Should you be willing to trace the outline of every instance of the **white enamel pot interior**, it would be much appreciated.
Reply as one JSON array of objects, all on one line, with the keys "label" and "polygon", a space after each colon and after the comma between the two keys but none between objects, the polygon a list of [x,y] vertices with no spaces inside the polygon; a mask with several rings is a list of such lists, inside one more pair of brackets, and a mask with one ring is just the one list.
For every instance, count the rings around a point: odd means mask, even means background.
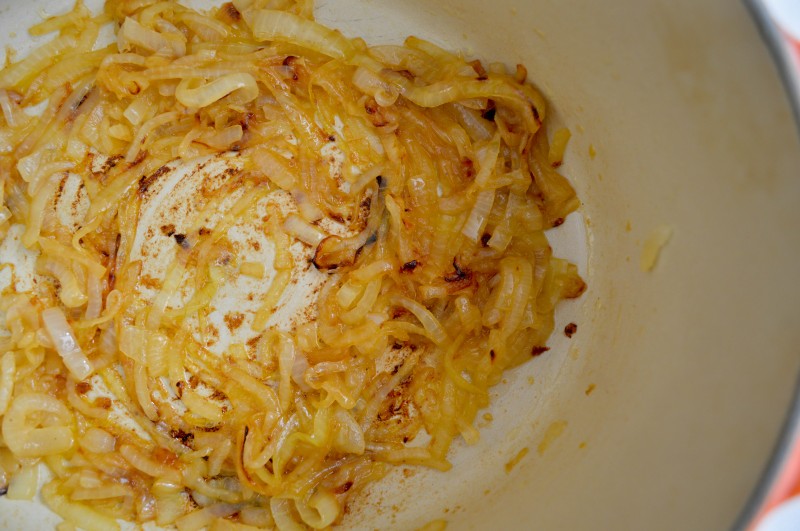
[{"label": "white enamel pot interior", "polygon": [[[476,446],[457,445],[452,452],[453,470],[447,473],[417,470],[408,478],[398,469],[352,507],[342,526],[357,529],[413,529],[437,518],[447,519],[451,529],[725,529],[735,524],[772,454],[791,404],[800,360],[800,140],[778,72],[744,4],[727,0],[617,0],[613,2],[530,0],[320,0],[318,19],[374,43],[399,42],[410,33],[483,60],[526,64],[532,80],[548,98],[555,121],[573,132],[564,169],[578,191],[584,207],[552,235],[557,252],[578,262],[590,288],[580,300],[561,306],[550,352],[509,373],[493,395],[492,422],[480,420],[482,438]],[[40,9],[59,13],[68,1],[4,1],[0,10],[0,35],[19,46],[28,38],[21,29],[36,21]],[[0,528],[37,529],[56,520],[37,504],[0,502]],[[647,237],[659,226],[671,226],[673,235],[652,272],[641,272],[638,259]],[[578,332],[568,340],[561,331],[566,323],[577,322]],[[505,466],[524,449],[528,451],[514,467]]]}]

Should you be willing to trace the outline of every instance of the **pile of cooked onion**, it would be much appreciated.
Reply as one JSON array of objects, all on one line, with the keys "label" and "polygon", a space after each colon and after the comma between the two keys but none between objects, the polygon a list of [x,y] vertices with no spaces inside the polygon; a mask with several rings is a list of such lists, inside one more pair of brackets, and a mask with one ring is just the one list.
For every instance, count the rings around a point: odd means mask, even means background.
[{"label": "pile of cooked onion", "polygon": [[[559,224],[580,205],[569,182],[557,172],[569,135],[564,129],[547,141],[545,100],[526,80],[526,68],[471,62],[412,36],[401,46],[371,46],[314,22],[310,0],[234,0],[204,14],[167,0],[108,0],[101,14],[91,13],[79,0],[70,12],[44,20],[29,32],[55,38],[0,71],[0,241],[16,254],[0,256],[0,492],[19,500],[35,495],[43,463],[51,476],[41,489],[43,501],[70,526],[93,530],[118,529],[117,519],[181,529],[325,528],[341,520],[347,501],[397,463],[449,469],[448,450],[456,437],[475,444],[479,436],[473,422],[504,371],[545,351],[558,301],[579,296],[585,287],[574,265],[552,256],[544,231]],[[144,189],[173,164],[226,154],[237,158],[236,178],[204,199],[206,210],[223,209],[214,225],[182,234],[165,278],[144,278],[142,261],[131,252],[140,220]],[[213,298],[242,274],[269,283],[257,312],[246,321],[253,338],[215,353],[207,337]],[[292,212],[270,218],[265,234],[276,252],[272,263],[243,262],[229,249],[231,223],[256,217],[260,200],[278,193],[291,195]],[[280,302],[291,298],[299,264],[288,248],[301,242],[323,283],[305,318],[284,328],[269,321]],[[73,188],[72,218],[59,211],[57,200]],[[348,230],[332,233],[324,221],[339,220]],[[110,25],[116,38],[109,45],[101,36]],[[235,189],[240,199],[224,202]]]}]

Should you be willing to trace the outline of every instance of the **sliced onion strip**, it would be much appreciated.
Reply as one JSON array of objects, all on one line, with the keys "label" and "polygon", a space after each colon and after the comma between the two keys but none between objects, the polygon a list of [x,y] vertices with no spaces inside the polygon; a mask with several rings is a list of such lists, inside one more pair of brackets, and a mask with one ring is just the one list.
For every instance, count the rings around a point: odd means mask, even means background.
[{"label": "sliced onion strip", "polygon": [[60,308],[54,307],[43,311],[41,315],[44,326],[64,363],[67,368],[77,381],[81,381],[87,378],[94,370],[91,363],[84,353],[73,330],[67,321],[64,313]]}]

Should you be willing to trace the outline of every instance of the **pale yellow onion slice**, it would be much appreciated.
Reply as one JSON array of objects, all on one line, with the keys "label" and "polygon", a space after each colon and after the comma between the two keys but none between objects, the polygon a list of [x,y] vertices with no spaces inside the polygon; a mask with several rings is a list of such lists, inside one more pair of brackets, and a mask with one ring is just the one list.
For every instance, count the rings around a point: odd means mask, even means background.
[{"label": "pale yellow onion slice", "polygon": [[290,505],[290,500],[273,497],[270,500],[270,507],[276,526],[279,531],[304,531],[304,527],[295,521],[291,513]]},{"label": "pale yellow onion slice", "polygon": [[230,94],[240,104],[252,101],[258,96],[259,92],[257,84],[254,77],[247,73],[233,73],[221,77],[205,84],[198,83],[198,79],[186,78],[182,79],[176,88],[175,97],[180,103],[189,108],[199,108],[207,106]]},{"label": "pale yellow onion slice", "polygon": [[41,315],[44,326],[64,364],[77,381],[81,381],[88,377],[93,371],[92,364],[83,352],[74,333],[63,312],[60,308],[54,307],[43,311]]},{"label": "pale yellow onion slice", "polygon": [[10,478],[6,494],[7,498],[11,500],[31,500],[36,493],[38,487],[39,473],[39,468],[38,464],[24,466]]},{"label": "pale yellow onion slice", "polygon": [[436,317],[423,305],[409,298],[400,296],[394,296],[392,302],[396,305],[404,308],[413,314],[420,322],[433,341],[440,345],[444,344],[448,339],[447,333]]},{"label": "pale yellow onion slice", "polygon": [[185,43],[175,38],[169,38],[161,33],[146,27],[134,19],[130,18],[126,18],[121,27],[118,36],[118,47],[121,52],[128,51],[135,45],[153,52],[160,52],[169,51],[173,55],[179,57],[184,55],[186,51]]},{"label": "pale yellow onion slice", "polygon": [[208,527],[215,519],[229,516],[235,513],[240,509],[240,505],[222,504],[215,504],[208,507],[201,508],[177,519],[175,525],[179,531],[197,531]]},{"label": "pale yellow onion slice", "polygon": [[[19,457],[39,457],[60,454],[71,449],[74,443],[72,430],[68,425],[72,420],[72,416],[65,405],[52,396],[41,393],[25,393],[14,398],[3,419],[2,428],[3,439],[10,450]],[[38,417],[46,414],[48,426],[36,427],[31,419],[34,415]]]},{"label": "pale yellow onion slice", "polygon": [[88,451],[94,453],[109,453],[114,451],[116,446],[116,438],[105,430],[93,427],[88,429],[80,440],[80,445]]},{"label": "pale yellow onion slice", "polygon": [[481,235],[495,200],[495,191],[491,189],[480,191],[477,197],[474,205],[462,229],[462,234],[474,242],[477,242]]},{"label": "pale yellow onion slice", "polygon": [[33,75],[40,70],[46,65],[52,62],[54,57],[58,57],[72,48],[77,44],[76,37],[69,35],[63,35],[43,45],[32,52],[23,60],[4,69],[0,74],[0,87],[5,88],[15,87],[29,77]]},{"label": "pale yellow onion slice", "polygon": [[310,498],[307,504],[299,501],[295,501],[295,506],[303,521],[313,529],[324,529],[329,527],[338,517],[341,511],[339,504],[333,494],[322,490],[314,493]]},{"label": "pale yellow onion slice", "polygon": [[89,531],[112,531],[119,530],[119,525],[114,518],[105,515],[83,504],[71,502],[67,496],[60,493],[59,490],[60,484],[56,482],[52,482],[45,485],[42,489],[42,499],[49,508],[68,522]]},{"label": "pale yellow onion slice", "polygon": [[328,236],[316,226],[306,221],[296,214],[292,213],[284,220],[283,227],[287,234],[295,237],[301,241],[310,245],[316,246]]},{"label": "pale yellow onion slice", "polygon": [[340,59],[345,59],[352,56],[356,51],[351,41],[335,30],[326,27],[318,23],[288,12],[264,9],[251,12],[245,12],[245,17],[252,29],[254,35],[258,40],[286,42],[304,47],[329,56]]},{"label": "pale yellow onion slice", "polygon": [[14,386],[14,377],[16,369],[16,361],[14,353],[10,351],[4,354],[0,360],[0,416],[5,413],[9,405]]}]

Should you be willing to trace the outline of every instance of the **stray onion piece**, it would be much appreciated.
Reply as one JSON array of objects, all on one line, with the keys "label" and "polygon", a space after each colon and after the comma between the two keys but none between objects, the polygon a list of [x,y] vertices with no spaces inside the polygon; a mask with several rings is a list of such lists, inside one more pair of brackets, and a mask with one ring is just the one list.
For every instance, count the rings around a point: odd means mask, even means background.
[{"label": "stray onion piece", "polygon": [[[37,491],[39,465],[49,467],[52,478],[40,488],[44,503],[70,525],[91,530],[119,529],[119,520],[181,529],[322,529],[342,522],[349,501],[399,463],[449,470],[448,451],[456,438],[476,443],[475,418],[504,372],[544,352],[554,325],[554,309],[562,299],[579,297],[586,287],[574,265],[553,256],[545,234],[580,206],[573,189],[559,171],[570,132],[561,129],[549,145],[544,98],[529,82],[525,68],[485,67],[411,36],[401,45],[370,46],[314,21],[311,0],[234,0],[202,13],[168,0],[108,0],[100,13],[92,12],[79,0],[71,11],[45,20],[29,31],[51,39],[0,72],[0,492],[27,499]],[[102,40],[111,27],[114,41]]]}]

